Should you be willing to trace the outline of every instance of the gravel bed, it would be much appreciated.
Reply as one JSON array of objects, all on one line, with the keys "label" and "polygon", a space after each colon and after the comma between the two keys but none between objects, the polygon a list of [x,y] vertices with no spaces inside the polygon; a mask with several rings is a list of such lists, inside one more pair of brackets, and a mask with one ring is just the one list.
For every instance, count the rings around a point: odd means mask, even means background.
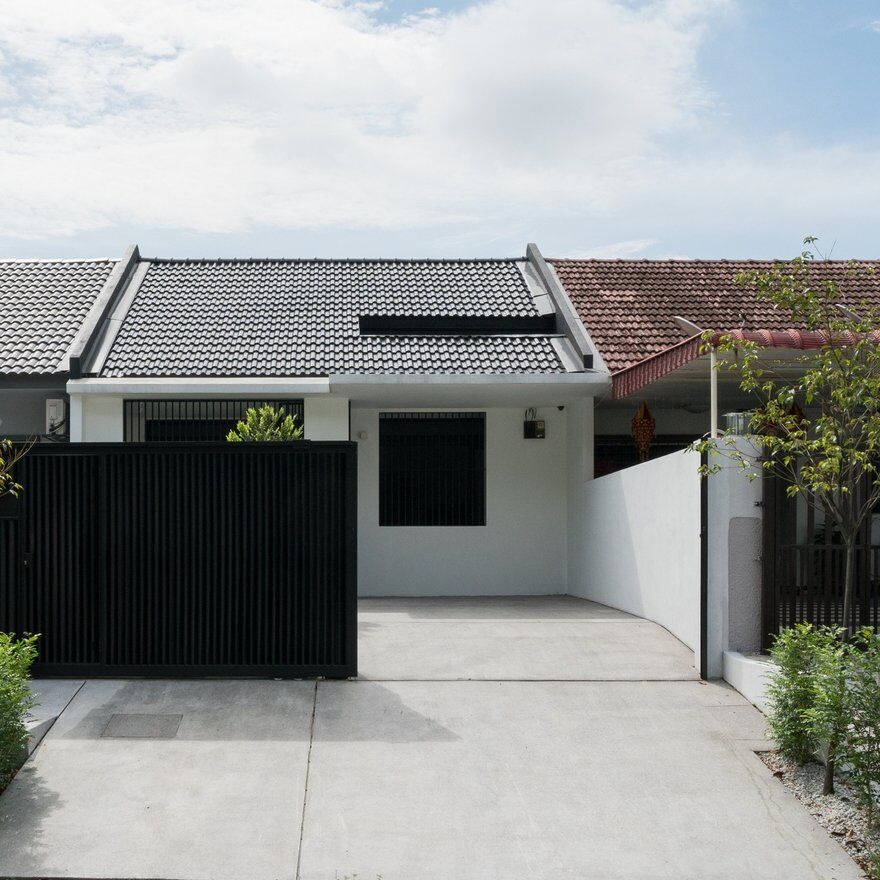
[{"label": "gravel bed", "polygon": [[876,859],[880,853],[880,828],[869,829],[865,812],[860,808],[845,781],[835,778],[835,794],[826,796],[821,795],[825,768],[816,762],[801,766],[782,758],[777,752],[763,752],[758,755],[768,767],[795,795],[805,806],[812,816],[840,843],[863,870],[868,870],[873,853]]}]

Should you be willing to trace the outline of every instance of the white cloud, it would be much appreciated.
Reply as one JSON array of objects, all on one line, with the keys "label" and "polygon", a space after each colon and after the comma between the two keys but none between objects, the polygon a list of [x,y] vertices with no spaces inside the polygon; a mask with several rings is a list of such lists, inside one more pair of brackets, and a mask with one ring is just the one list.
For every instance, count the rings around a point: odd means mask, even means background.
[{"label": "white cloud", "polygon": [[637,256],[643,253],[650,247],[658,243],[656,239],[637,239],[614,242],[596,246],[585,250],[567,254],[570,258],[587,259],[599,258],[608,259],[613,259]]},{"label": "white cloud", "polygon": [[123,218],[146,226],[232,232],[260,224],[295,227],[341,224],[373,226],[495,221],[512,212],[537,210],[557,200],[561,211],[607,199],[599,174],[604,164],[648,151],[655,139],[694,123],[706,99],[694,74],[694,55],[707,12],[686,11],[677,1],[636,8],[604,0],[557,0],[552,7],[527,0],[493,0],[457,14],[412,16],[395,25],[380,25],[368,5],[306,0],[247,2],[173,2],[130,5],[90,0],[23,4],[1,36],[6,107],[0,127],[0,169],[7,198],[0,206],[0,226],[6,236],[56,235],[109,226]]},{"label": "white cloud", "polygon": [[[713,97],[700,81],[697,55],[706,31],[728,4],[723,0],[659,0],[639,4],[617,0],[487,0],[455,14],[434,10],[385,25],[375,17],[376,4],[326,0],[171,0],[138,5],[95,0],[20,2],[0,33],[0,234],[8,239],[53,238],[120,226],[239,235],[256,229],[377,228],[430,230],[449,241],[491,241],[505,228],[528,233],[538,220],[619,224],[622,216],[634,217],[633,233],[592,251],[631,255],[655,244],[658,225],[685,214],[696,222],[737,222],[766,205],[796,218],[814,205],[843,204],[851,214],[874,209],[880,177],[873,149],[813,150],[790,144],[737,145],[717,135]],[[825,183],[807,192],[797,177],[830,157],[839,163]]]}]

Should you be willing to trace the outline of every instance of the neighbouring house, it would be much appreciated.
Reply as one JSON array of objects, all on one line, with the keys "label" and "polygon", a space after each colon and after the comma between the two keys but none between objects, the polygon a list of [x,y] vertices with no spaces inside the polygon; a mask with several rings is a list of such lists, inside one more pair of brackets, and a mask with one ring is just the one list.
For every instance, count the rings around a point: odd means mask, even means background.
[{"label": "neighbouring house", "polygon": [[117,260],[0,261],[0,409],[0,435],[18,439],[35,434],[63,437],[67,434],[62,402],[66,397],[71,353],[78,349],[89,322],[90,312],[99,300],[117,265]]},{"label": "neighbouring house", "polygon": [[[711,330],[721,334],[742,333],[766,348],[768,358],[780,363],[822,342],[793,327],[790,317],[734,282],[738,272],[771,270],[774,261],[690,260],[552,259],[551,264],[599,352],[598,366],[607,368],[611,375],[611,392],[597,404],[595,416],[595,472],[597,476],[637,463],[640,459],[632,437],[632,420],[643,400],[656,422],[651,457],[683,448],[710,430],[710,356],[701,350],[701,331]],[[880,306],[880,274],[853,274],[849,261],[823,261],[812,266],[817,276],[837,280],[855,310],[863,300]],[[747,410],[754,402],[741,392],[734,372],[722,371],[717,375],[720,414]],[[880,270],[880,261],[867,261],[863,264]]]}]

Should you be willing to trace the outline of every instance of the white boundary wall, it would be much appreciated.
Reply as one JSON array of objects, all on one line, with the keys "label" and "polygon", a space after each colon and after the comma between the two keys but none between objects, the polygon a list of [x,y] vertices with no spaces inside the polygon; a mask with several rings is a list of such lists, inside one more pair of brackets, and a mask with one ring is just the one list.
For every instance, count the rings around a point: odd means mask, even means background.
[{"label": "white boundary wall", "polygon": [[767,656],[750,656],[734,651],[725,651],[723,655],[723,678],[760,710],[765,714],[770,710],[767,695],[768,680],[776,667]]},{"label": "white boundary wall", "polygon": [[575,476],[569,487],[568,578],[570,593],[652,620],[666,628],[694,651],[697,666],[700,649],[700,498],[699,454],[679,451],[594,480],[581,481]]}]

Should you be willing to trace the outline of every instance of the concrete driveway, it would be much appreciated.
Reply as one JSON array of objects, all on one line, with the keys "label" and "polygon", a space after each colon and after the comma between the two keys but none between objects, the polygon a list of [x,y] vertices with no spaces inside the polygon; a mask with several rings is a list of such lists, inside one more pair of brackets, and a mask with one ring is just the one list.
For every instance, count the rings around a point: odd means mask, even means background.
[{"label": "concrete driveway", "polygon": [[764,745],[762,716],[729,687],[695,681],[688,651],[661,628],[578,600],[370,601],[362,604],[361,664],[365,677],[355,682],[85,682],[0,802],[0,876],[123,878],[274,878],[388,880],[583,878],[813,878],[851,880],[862,876],[851,861],[760,762],[752,749]]}]

